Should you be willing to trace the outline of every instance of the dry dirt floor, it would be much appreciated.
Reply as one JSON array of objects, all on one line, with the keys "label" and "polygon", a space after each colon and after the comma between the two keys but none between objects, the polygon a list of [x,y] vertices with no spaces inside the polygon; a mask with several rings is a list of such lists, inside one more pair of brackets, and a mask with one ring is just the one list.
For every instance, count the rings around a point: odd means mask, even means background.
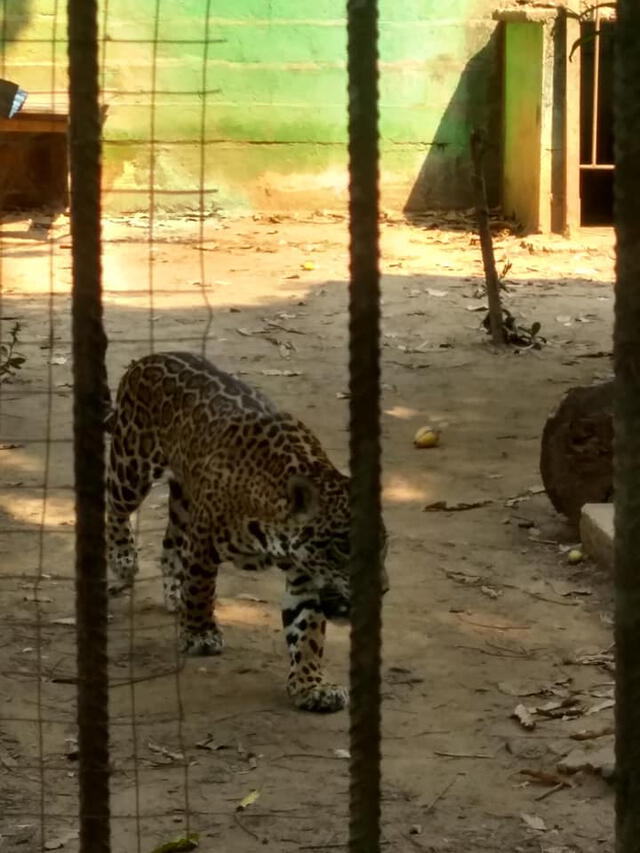
[{"label": "dry dirt floor", "polygon": [[[392,587],[384,602],[383,707],[383,847],[384,851],[585,853],[612,850],[612,681],[611,580],[587,561],[570,565],[566,554],[577,536],[553,510],[540,487],[539,446],[543,423],[567,387],[608,377],[613,298],[613,235],[589,230],[572,239],[495,235],[500,270],[507,262],[505,305],[526,327],[537,321],[547,342],[541,349],[493,350],[483,329],[480,246],[461,216],[413,223],[388,215],[382,224],[384,507],[390,538],[388,568]],[[162,610],[159,555],[167,487],[161,483],[148,498],[137,522],[142,571],[133,596],[111,601],[109,639],[113,853],[150,853],[164,843],[194,831],[203,852],[346,850],[348,795],[348,715],[315,716],[292,710],[285,696],[286,659],[279,621],[280,575],[223,568],[218,611],[227,641],[221,658],[179,660],[174,619]],[[77,850],[77,746],[75,740],[74,522],[70,318],[70,241],[68,219],[38,216],[2,222],[2,341],[20,323],[18,352],[27,360],[0,385],[0,592],[3,612],[0,657],[0,847],[1,851]],[[154,349],[203,350],[218,365],[255,384],[314,429],[338,467],[347,466],[347,221],[321,211],[310,216],[163,220],[136,216],[105,221],[104,296],[112,389],[129,361]],[[326,663],[332,678],[347,679],[348,628],[330,626]],[[417,451],[412,436],[425,423],[443,430],[440,447]],[[454,509],[424,511],[434,501]]]}]

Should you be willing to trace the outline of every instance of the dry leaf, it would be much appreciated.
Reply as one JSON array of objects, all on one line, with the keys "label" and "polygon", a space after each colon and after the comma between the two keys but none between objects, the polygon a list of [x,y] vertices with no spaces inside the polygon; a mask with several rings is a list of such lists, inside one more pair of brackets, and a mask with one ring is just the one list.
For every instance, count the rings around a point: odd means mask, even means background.
[{"label": "dry leaf", "polygon": [[512,713],[510,717],[517,719],[520,724],[527,730],[533,730],[536,724],[530,712],[523,704],[518,704]]},{"label": "dry leaf", "polygon": [[583,713],[583,708],[581,707],[577,698],[573,696],[569,696],[559,700],[554,700],[533,708],[529,708],[530,712],[554,719],[570,716],[581,716]]},{"label": "dry leaf", "polygon": [[350,759],[350,750],[338,748],[333,750],[335,757],[342,759]]},{"label": "dry leaf", "polygon": [[171,761],[184,761],[184,755],[180,752],[172,751],[165,747],[149,740],[146,745],[150,751],[163,756]]},{"label": "dry leaf", "polygon": [[497,686],[500,692],[506,695],[517,697],[525,697],[537,695],[543,692],[540,688],[533,687],[517,682],[499,682]]},{"label": "dry leaf", "polygon": [[260,793],[256,788],[248,793],[240,802],[236,807],[236,811],[242,811],[257,801],[260,795]]},{"label": "dry leaf", "polygon": [[152,850],[151,853],[184,853],[196,849],[199,845],[199,834],[189,834],[188,836],[180,838],[174,840],[160,845]]},{"label": "dry leaf", "polygon": [[590,715],[598,713],[604,710],[615,707],[615,699],[606,699],[592,706],[585,711],[585,715]]},{"label": "dry leaf", "polygon": [[201,749],[211,751],[216,751],[228,748],[227,744],[219,744],[214,741],[213,735],[209,734],[203,740],[196,742],[195,747]]},{"label": "dry leaf", "polygon": [[55,850],[63,848],[69,841],[77,839],[79,834],[77,830],[73,830],[56,839],[52,839],[48,841],[45,841],[43,846],[45,850]]},{"label": "dry leaf", "polygon": [[485,595],[493,599],[497,599],[502,595],[502,591],[500,591],[488,586],[481,586],[480,591]]},{"label": "dry leaf", "polygon": [[538,783],[549,787],[553,787],[558,785],[569,786],[568,781],[556,774],[538,770],[526,769],[519,771],[519,772],[534,781]]},{"label": "dry leaf", "polygon": [[579,741],[583,741],[595,739],[609,735],[614,734],[615,730],[614,726],[608,725],[599,729],[589,730],[583,730],[573,733],[569,737],[572,739]]},{"label": "dry leaf", "polygon": [[17,767],[18,763],[16,759],[12,756],[4,749],[0,749],[0,765],[4,766],[7,769],[13,769]]},{"label": "dry leaf", "polygon": [[480,501],[466,502],[461,502],[453,504],[449,504],[445,501],[435,501],[428,504],[423,508],[423,511],[428,512],[438,511],[449,512],[464,511],[481,507],[491,504],[493,500],[478,500]]},{"label": "dry leaf", "polygon": [[68,617],[63,617],[51,620],[51,624],[57,624],[61,625],[74,626],[76,623],[76,619],[73,615]]},{"label": "dry leaf", "polygon": [[267,369],[261,371],[262,375],[269,376],[279,376],[288,377],[299,376],[303,375],[302,371],[296,370]]},{"label": "dry leaf", "polygon": [[521,818],[524,824],[529,828],[536,831],[546,831],[547,827],[543,819],[535,815],[530,815],[525,813],[521,813]]},{"label": "dry leaf", "polygon": [[610,778],[613,774],[615,767],[614,743],[595,749],[575,748],[558,763],[557,768],[560,772],[571,774],[583,770],[589,770],[600,774],[605,778]]}]

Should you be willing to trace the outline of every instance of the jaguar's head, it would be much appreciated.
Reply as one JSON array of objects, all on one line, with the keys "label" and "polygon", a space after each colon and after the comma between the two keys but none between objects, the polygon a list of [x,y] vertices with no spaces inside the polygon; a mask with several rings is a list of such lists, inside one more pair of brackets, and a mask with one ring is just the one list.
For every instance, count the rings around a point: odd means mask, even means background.
[{"label": "jaguar's head", "polygon": [[[350,523],[349,478],[335,471],[319,484],[309,477],[297,474],[290,477],[288,484],[288,495],[290,506],[290,519],[296,529],[290,540],[290,556],[297,569],[303,570],[317,590],[325,616],[333,621],[342,621],[349,618],[351,599],[350,566]],[[387,592],[389,585],[385,564],[387,549],[387,535],[383,526],[380,558],[382,593]]]}]

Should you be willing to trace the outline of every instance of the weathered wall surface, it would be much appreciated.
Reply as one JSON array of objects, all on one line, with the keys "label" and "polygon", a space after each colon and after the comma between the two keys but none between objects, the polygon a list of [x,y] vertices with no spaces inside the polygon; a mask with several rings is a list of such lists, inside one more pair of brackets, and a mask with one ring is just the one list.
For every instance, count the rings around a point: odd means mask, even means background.
[{"label": "weathered wall surface", "polygon": [[[161,209],[197,204],[232,208],[339,207],[346,199],[346,39],[343,0],[158,0],[110,0],[104,8],[103,88],[109,112],[105,127],[105,182],[108,205],[120,209],[145,209],[149,203],[149,185],[155,187],[154,202]],[[498,152],[499,71],[492,0],[380,0],[382,203],[390,207],[467,206],[468,202],[467,138],[472,124],[485,124],[495,140],[494,168]],[[59,0],[8,0],[3,74],[29,89],[31,103],[46,101],[51,90],[63,93],[66,83],[65,4]],[[489,184],[498,187],[493,169]]]}]

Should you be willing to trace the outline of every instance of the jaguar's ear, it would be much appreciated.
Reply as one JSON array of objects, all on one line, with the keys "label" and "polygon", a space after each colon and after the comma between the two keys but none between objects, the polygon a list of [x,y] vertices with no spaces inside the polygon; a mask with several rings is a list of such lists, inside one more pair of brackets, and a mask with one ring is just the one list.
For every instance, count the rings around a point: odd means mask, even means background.
[{"label": "jaguar's ear", "polygon": [[302,520],[312,518],[315,514],[319,505],[319,497],[317,488],[310,479],[302,475],[296,474],[290,477],[287,484],[287,493],[292,517]]}]

